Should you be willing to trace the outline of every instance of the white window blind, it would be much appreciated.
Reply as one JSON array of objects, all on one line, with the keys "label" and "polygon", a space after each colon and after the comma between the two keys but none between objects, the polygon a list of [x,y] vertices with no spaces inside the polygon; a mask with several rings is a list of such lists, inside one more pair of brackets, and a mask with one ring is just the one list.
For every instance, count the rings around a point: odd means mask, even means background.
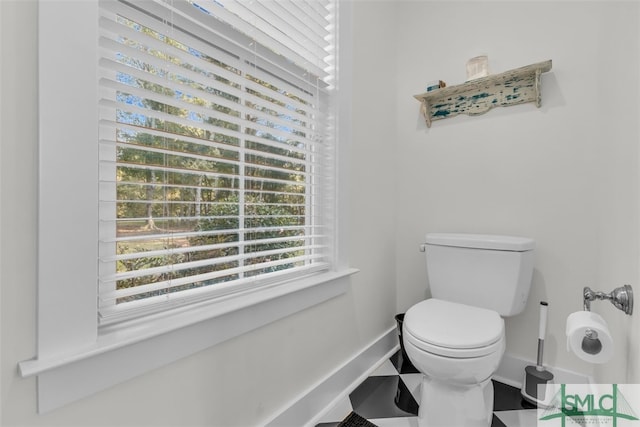
[{"label": "white window blind", "polygon": [[332,1],[261,1],[183,0],[129,1],[103,0],[100,4],[100,130],[99,151],[100,173],[99,312],[102,325],[300,277],[330,269],[333,261],[334,161],[333,117],[330,106],[334,72],[333,62],[335,5]]}]

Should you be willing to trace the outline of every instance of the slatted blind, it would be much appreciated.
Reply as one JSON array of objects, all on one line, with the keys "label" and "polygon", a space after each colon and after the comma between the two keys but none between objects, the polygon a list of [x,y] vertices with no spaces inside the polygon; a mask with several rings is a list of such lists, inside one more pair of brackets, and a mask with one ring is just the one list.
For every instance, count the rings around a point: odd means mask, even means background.
[{"label": "slatted blind", "polygon": [[102,325],[263,286],[268,286],[329,269],[332,263],[334,190],[333,119],[330,106],[334,72],[333,61],[335,6],[330,0],[259,1],[187,0],[120,1],[100,0],[100,173],[99,312]]}]

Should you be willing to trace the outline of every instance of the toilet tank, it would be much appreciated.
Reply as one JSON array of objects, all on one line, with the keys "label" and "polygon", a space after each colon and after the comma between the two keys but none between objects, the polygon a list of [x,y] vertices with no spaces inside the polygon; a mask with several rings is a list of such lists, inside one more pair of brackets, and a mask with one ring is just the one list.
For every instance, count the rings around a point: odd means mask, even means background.
[{"label": "toilet tank", "polygon": [[529,238],[512,236],[440,233],[428,233],[426,237],[426,255],[428,278],[432,297],[445,300],[493,310],[506,317],[518,314],[524,309],[529,293],[533,270],[535,241]]}]

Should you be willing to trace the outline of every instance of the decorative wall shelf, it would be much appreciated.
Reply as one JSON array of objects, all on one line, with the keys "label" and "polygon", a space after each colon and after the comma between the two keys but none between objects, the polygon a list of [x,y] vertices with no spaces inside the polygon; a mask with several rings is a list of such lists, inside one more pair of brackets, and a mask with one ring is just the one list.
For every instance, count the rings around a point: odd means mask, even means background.
[{"label": "decorative wall shelf", "polygon": [[537,107],[541,106],[540,75],[552,69],[552,61],[548,60],[539,63],[476,79],[457,85],[434,90],[414,96],[421,104],[421,111],[426,121],[427,126],[431,127],[431,121],[453,117],[459,114],[478,115],[485,113],[494,107],[514,105],[531,102],[535,102]]}]

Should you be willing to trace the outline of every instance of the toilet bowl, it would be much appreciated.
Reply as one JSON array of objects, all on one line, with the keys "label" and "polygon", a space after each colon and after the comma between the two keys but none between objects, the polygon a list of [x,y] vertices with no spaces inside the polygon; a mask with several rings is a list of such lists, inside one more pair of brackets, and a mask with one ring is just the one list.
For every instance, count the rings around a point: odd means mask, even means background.
[{"label": "toilet bowl", "polygon": [[490,380],[499,364],[505,349],[504,321],[496,312],[489,310],[431,298],[415,305],[406,312],[403,328],[405,348],[410,360],[423,375],[421,399],[419,410],[419,426],[452,426],[485,427],[491,424],[493,401],[493,387]]},{"label": "toilet bowl", "polygon": [[403,324],[403,338],[405,350],[411,362],[423,375],[418,421],[419,427],[487,427],[491,425],[493,410],[493,385],[490,379],[497,369],[505,350],[504,317],[517,315],[524,309],[530,287],[533,269],[533,250],[536,242],[529,238],[507,236],[441,233],[431,233],[426,236],[425,248],[429,285],[433,298],[419,302],[407,310]]}]

